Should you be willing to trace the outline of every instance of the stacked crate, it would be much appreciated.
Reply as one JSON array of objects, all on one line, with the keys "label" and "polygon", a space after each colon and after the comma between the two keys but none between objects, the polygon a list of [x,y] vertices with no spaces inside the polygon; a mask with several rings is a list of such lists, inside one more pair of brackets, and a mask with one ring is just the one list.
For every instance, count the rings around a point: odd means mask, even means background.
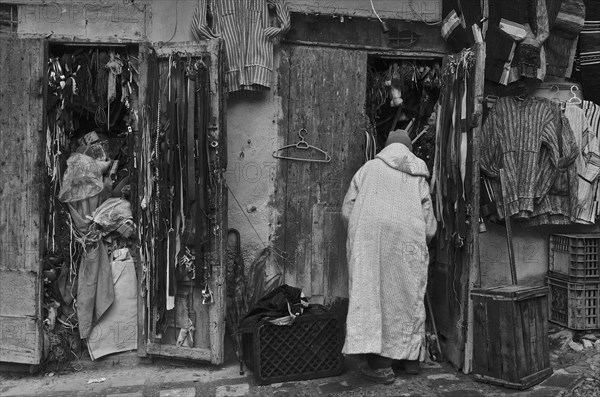
[{"label": "stacked crate", "polygon": [[550,305],[549,320],[558,324],[574,330],[589,330],[600,329],[600,232],[591,234],[558,234],[550,235],[549,244],[549,267],[548,284]]}]

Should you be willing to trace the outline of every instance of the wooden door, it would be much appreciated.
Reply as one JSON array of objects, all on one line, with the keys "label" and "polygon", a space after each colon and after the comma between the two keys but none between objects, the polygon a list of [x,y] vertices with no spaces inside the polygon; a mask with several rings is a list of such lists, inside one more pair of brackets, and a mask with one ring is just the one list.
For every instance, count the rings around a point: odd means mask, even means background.
[{"label": "wooden door", "polygon": [[[474,63],[467,81],[470,87],[473,113],[471,117],[472,121],[469,132],[467,155],[467,165],[470,170],[465,181],[466,191],[473,193],[467,195],[466,205],[467,209],[466,230],[464,245],[455,244],[454,237],[446,241],[440,222],[438,226],[435,264],[430,269],[428,291],[432,306],[432,315],[436,322],[438,335],[443,343],[444,355],[456,367],[467,373],[471,372],[473,345],[473,309],[470,290],[479,285],[479,220],[480,178],[479,165],[480,133],[482,125],[482,112],[485,58],[485,43],[477,43],[471,49],[474,54]],[[445,57],[443,65],[447,64],[449,58]]]},{"label": "wooden door", "polygon": [[[145,354],[205,361],[220,365],[224,359],[225,283],[227,193],[224,176],[226,165],[226,134],[224,112],[222,58],[222,41],[214,40],[192,45],[178,45],[161,47],[156,52],[147,46],[141,46],[142,74],[140,101],[145,104],[138,146],[139,172],[137,195],[141,206],[139,217],[142,233],[142,259],[146,270],[141,279],[143,296],[141,328],[141,356]],[[199,275],[203,271],[209,272],[209,286],[213,299],[212,303],[204,304],[202,295],[206,284],[199,284],[195,278],[182,277],[182,254],[186,248],[194,249],[194,255],[188,255]],[[171,96],[169,92],[178,82],[170,79],[171,64],[200,65],[201,73],[180,86],[181,90]],[[192,101],[188,96],[186,116],[180,116],[185,109],[182,105],[172,119],[167,109],[185,101],[184,96],[196,92]],[[182,345],[178,344],[178,337],[182,329],[189,327],[188,320],[194,324],[194,329],[189,331],[192,337]],[[186,223],[194,225],[188,229],[173,220],[181,210]],[[186,182],[180,190],[171,183],[181,176]],[[186,125],[186,133],[180,134],[176,125]],[[189,81],[194,80],[195,87],[190,89]],[[181,240],[179,255],[175,246]],[[181,203],[181,207],[173,208],[173,203]],[[203,205],[198,204],[202,197],[206,199]],[[190,188],[193,184],[197,191]]]},{"label": "wooden door", "polygon": [[42,303],[41,256],[43,247],[44,181],[44,162],[45,129],[44,120],[45,66],[47,59],[47,45],[42,39],[20,39],[15,36],[0,35],[0,116],[0,361],[36,365],[40,363],[43,345],[41,301]]},{"label": "wooden door", "polygon": [[345,245],[346,233],[341,217],[341,205],[353,175],[364,162],[365,130],[368,122],[365,113],[367,55],[363,52],[340,49],[293,46],[285,46],[282,50],[279,79],[280,94],[283,99],[283,116],[280,126],[280,141],[282,146],[299,142],[299,129],[306,129],[305,139],[308,143],[325,151],[332,157],[330,163],[303,162],[291,160],[279,160],[276,192],[278,200],[275,205],[280,214],[281,227],[274,245],[285,254],[284,279],[286,284],[302,288],[312,303],[332,304],[348,296],[348,276]]}]

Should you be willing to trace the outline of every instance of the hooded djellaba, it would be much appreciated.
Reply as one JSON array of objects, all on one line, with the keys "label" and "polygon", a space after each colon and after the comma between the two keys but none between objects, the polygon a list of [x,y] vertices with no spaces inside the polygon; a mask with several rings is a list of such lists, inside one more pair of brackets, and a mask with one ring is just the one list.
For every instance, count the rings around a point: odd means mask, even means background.
[{"label": "hooded djellaba", "polygon": [[[427,245],[435,234],[437,228],[427,179],[429,175],[426,163],[412,153],[412,144],[406,132],[401,129],[390,133],[384,149],[372,160],[363,165],[354,176],[343,203],[342,214],[348,230],[347,241],[347,256],[349,268],[349,306],[346,337],[343,349],[344,354],[364,354],[381,358],[390,365],[393,360],[409,360],[418,367],[419,352],[425,332],[425,316],[424,297],[426,289],[429,258]],[[386,374],[380,375],[389,380],[391,368],[384,364]]]}]

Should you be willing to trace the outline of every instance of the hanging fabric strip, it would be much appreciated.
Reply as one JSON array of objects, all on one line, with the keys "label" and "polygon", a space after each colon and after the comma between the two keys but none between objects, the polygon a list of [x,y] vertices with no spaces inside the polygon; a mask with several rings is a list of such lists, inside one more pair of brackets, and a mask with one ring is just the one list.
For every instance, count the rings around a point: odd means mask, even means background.
[{"label": "hanging fabric strip", "polygon": [[467,80],[466,76],[463,76],[463,88],[461,104],[461,115],[460,124],[461,130],[460,139],[460,169],[462,184],[462,199],[466,201],[465,194],[466,163],[467,157],[467,90]]}]

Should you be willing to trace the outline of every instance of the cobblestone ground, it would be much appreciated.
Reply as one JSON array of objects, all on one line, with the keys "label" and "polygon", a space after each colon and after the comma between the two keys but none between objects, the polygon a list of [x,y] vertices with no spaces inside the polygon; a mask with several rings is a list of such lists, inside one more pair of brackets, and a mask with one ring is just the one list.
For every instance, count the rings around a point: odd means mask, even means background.
[{"label": "cobblestone ground", "polygon": [[259,386],[250,371],[240,376],[238,366],[232,358],[223,367],[162,360],[139,362],[134,352],[123,355],[116,355],[92,362],[82,362],[81,371],[48,372],[31,375],[4,370],[0,375],[0,397],[17,396],[149,396],[212,396],[216,397],[235,396],[278,397],[331,396],[344,396],[427,397],[431,396],[452,397],[488,397],[511,396],[546,397],[600,397],[600,342],[600,333],[587,335],[553,327],[551,334],[551,361],[554,372],[552,376],[540,384],[524,391],[513,390],[474,381],[473,377],[456,371],[449,363],[434,363],[423,367],[420,375],[412,376],[399,372],[394,383],[386,386],[373,384],[361,377],[357,369],[360,362],[353,359],[346,359],[344,372],[340,376]]}]

